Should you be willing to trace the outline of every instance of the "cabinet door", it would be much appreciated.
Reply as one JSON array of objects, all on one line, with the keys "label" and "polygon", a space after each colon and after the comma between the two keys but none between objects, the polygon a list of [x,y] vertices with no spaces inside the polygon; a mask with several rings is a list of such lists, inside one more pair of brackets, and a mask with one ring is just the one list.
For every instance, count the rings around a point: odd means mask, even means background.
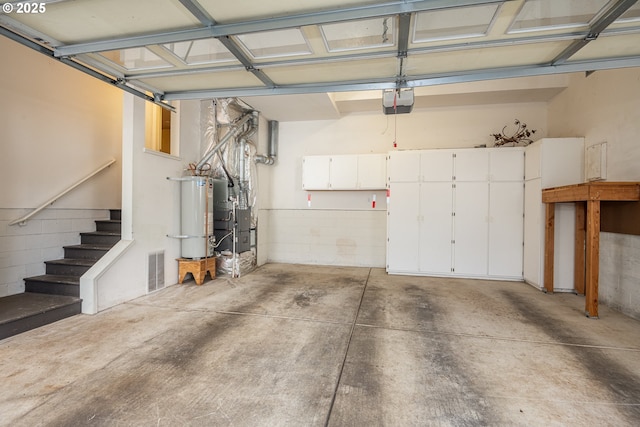
[{"label": "cabinet door", "polygon": [[329,180],[331,189],[336,190],[353,190],[357,189],[358,171],[357,155],[345,155],[343,156],[332,156],[330,162],[330,180]]},{"label": "cabinet door", "polygon": [[490,182],[489,205],[489,276],[495,276],[517,278],[523,277],[523,218],[524,198],[522,182]]},{"label": "cabinet door", "polygon": [[420,161],[420,151],[395,151],[389,153],[388,168],[388,177],[390,182],[415,182],[419,181]]},{"label": "cabinet door", "polygon": [[330,164],[331,156],[307,156],[303,158],[302,179],[302,187],[306,190],[326,190],[330,189]]},{"label": "cabinet door", "polygon": [[542,253],[544,233],[544,206],[541,201],[541,178],[525,181],[525,207],[524,230],[524,263],[523,267],[524,273],[524,279],[528,282],[538,287],[543,287],[543,279],[542,272],[544,259]]},{"label": "cabinet door", "polygon": [[418,272],[419,235],[418,231],[419,203],[419,183],[395,183],[391,182],[390,187],[390,199],[388,207],[387,248],[387,270],[391,272]]},{"label": "cabinet door", "polygon": [[529,180],[539,178],[541,177],[541,152],[542,142],[538,141],[531,144],[525,148],[525,180]]},{"label": "cabinet door", "polygon": [[431,150],[422,152],[420,159],[420,170],[421,180],[427,182],[439,181],[442,182],[449,182],[453,180],[453,150]]},{"label": "cabinet door", "polygon": [[386,189],[386,154],[369,154],[367,155],[358,155],[358,189]]},{"label": "cabinet door", "polygon": [[450,274],[452,265],[452,234],[453,190],[451,182],[429,182],[421,184],[420,197],[420,271],[429,273]]},{"label": "cabinet door", "polygon": [[516,147],[517,148],[500,148],[490,149],[489,154],[489,177],[491,181],[518,181],[522,182],[524,178],[524,149]]},{"label": "cabinet door", "polygon": [[455,188],[454,245],[454,273],[461,275],[487,275],[488,245],[488,192],[489,184],[485,182],[457,182]]},{"label": "cabinet door", "polygon": [[455,181],[487,181],[489,174],[489,163],[488,150],[484,149],[466,149],[455,151],[454,169]]}]

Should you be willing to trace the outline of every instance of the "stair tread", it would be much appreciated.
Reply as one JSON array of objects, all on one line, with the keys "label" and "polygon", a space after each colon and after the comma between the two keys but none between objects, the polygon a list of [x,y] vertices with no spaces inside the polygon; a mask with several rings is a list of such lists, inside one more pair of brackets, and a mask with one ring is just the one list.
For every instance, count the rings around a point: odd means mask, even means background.
[{"label": "stair tread", "polygon": [[80,235],[90,235],[109,236],[120,236],[122,232],[114,231],[95,231],[91,232],[81,232]]},{"label": "stair tread", "polygon": [[65,249],[79,249],[98,250],[108,250],[112,248],[112,245],[108,245],[86,244],[80,244],[78,245],[74,245],[64,246]]},{"label": "stair tread", "polygon": [[78,297],[55,295],[25,292],[20,294],[13,295],[0,298],[0,324],[3,324],[62,307],[77,303],[82,300]]},{"label": "stair tread", "polygon": [[94,265],[96,261],[95,260],[87,259],[65,258],[61,259],[46,261],[45,260],[45,264],[67,265],[80,266],[89,266],[89,267]]},{"label": "stair tread", "polygon": [[44,275],[34,276],[23,279],[26,281],[30,280],[31,281],[36,281],[52,283],[64,284],[75,285],[79,285],[79,281],[80,277],[79,276],[65,275],[60,275],[46,274]]},{"label": "stair tread", "polygon": [[121,220],[109,219],[104,219],[100,220],[95,220],[95,222],[108,223],[119,223],[123,222]]}]

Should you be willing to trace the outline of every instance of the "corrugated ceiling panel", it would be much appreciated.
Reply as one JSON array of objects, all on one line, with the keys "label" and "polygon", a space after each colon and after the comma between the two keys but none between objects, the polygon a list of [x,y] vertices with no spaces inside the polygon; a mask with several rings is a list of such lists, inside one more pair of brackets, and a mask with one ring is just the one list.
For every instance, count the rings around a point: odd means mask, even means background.
[{"label": "corrugated ceiling panel", "polygon": [[266,19],[279,16],[284,16],[304,13],[363,5],[378,4],[388,3],[384,1],[360,0],[307,0],[303,1],[297,0],[262,1],[248,0],[225,1],[213,0],[199,0],[199,2],[218,23],[228,23],[249,20],[262,19]]},{"label": "corrugated ceiling panel", "polygon": [[600,35],[600,37],[587,45],[570,58],[570,61],[591,60],[604,58],[633,56],[640,55],[640,34],[627,34],[629,35],[611,36]]},{"label": "corrugated ceiling panel", "polygon": [[431,53],[419,55],[412,55],[408,58],[407,75],[416,76],[427,74],[474,70],[548,63],[567,47],[570,42],[556,42],[552,43],[540,43],[500,47]]},{"label": "corrugated ceiling panel", "polygon": [[78,0],[47,4],[45,14],[11,14],[11,18],[15,19],[64,43],[77,43],[112,37],[118,38],[152,32],[165,31],[200,27],[199,21],[180,4],[178,0],[159,1],[153,0]]},{"label": "corrugated ceiling panel", "polygon": [[209,73],[180,75],[176,76],[141,79],[141,82],[166,92],[175,91],[202,90],[207,89],[226,89],[240,87],[249,87],[264,86],[261,82],[250,73],[244,70],[238,71],[221,72]]},{"label": "corrugated ceiling panel", "polygon": [[331,62],[315,65],[304,65],[281,67],[264,68],[263,71],[277,84],[282,85],[312,83],[318,82],[323,83],[339,81],[344,81],[364,79],[386,78],[393,77],[397,72],[397,58],[387,58],[385,59],[375,59],[355,61]]}]

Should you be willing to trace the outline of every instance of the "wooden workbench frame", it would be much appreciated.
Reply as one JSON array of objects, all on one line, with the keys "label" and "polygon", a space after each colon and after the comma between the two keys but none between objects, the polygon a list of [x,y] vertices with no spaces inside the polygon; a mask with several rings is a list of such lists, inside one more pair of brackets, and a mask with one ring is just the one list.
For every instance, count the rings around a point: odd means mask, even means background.
[{"label": "wooden workbench frame", "polygon": [[587,183],[544,189],[542,193],[542,200],[546,205],[544,285],[547,292],[552,293],[554,288],[553,280],[554,276],[554,251],[555,203],[562,203],[573,202],[576,206],[574,285],[577,292],[585,294],[585,311],[588,317],[598,318],[598,294],[600,219],[600,205],[602,201],[640,201],[640,182],[591,182]]}]

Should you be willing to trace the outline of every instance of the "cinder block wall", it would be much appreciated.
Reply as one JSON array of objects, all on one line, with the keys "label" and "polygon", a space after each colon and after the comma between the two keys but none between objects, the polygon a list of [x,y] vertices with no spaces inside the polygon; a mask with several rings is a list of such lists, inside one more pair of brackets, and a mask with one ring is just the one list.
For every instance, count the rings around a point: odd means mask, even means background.
[{"label": "cinder block wall", "polygon": [[45,261],[63,258],[63,246],[80,244],[80,232],[86,232],[95,231],[95,219],[109,219],[109,211],[102,209],[56,209],[48,208],[38,214],[24,225],[7,225],[12,221],[24,215],[29,210],[15,209],[0,209],[0,297],[11,295],[24,292],[24,278],[45,273]]}]

